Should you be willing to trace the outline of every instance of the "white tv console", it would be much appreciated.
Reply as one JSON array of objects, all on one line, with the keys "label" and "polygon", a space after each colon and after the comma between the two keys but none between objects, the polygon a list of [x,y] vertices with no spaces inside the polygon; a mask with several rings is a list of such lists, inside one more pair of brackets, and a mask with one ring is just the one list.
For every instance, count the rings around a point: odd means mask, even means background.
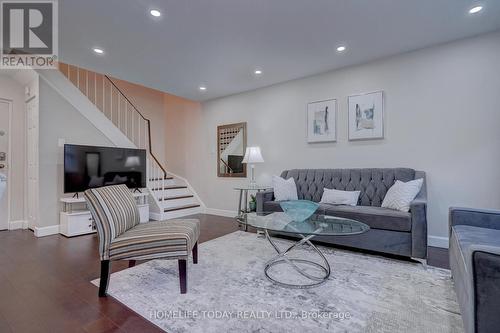
[{"label": "white tv console", "polygon": [[[60,224],[59,233],[67,237],[70,237],[94,233],[96,232],[96,226],[90,212],[87,207],[85,198],[83,196],[78,198],[66,197],[61,198],[60,201],[62,204],[62,210],[60,213]],[[148,200],[149,193],[132,193],[136,200],[139,211],[141,224],[149,221],[149,207]]]}]

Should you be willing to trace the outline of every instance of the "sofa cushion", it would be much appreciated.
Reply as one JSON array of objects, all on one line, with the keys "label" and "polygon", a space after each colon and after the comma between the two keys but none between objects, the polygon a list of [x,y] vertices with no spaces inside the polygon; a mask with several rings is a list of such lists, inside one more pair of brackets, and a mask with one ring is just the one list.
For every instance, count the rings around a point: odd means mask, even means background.
[{"label": "sofa cushion", "polygon": [[[406,212],[397,211],[390,209],[378,207],[364,206],[354,206],[321,204],[317,211],[317,212],[332,216],[336,216],[353,219],[367,224],[370,228],[395,231],[402,231],[407,232],[411,231],[411,214]],[[274,201],[264,202],[264,211],[269,212],[282,211],[279,202]]]},{"label": "sofa cushion", "polygon": [[403,212],[381,207],[365,206],[360,206],[352,207],[354,206],[321,204],[318,212],[324,210],[326,215],[337,216],[356,220],[367,224],[370,228],[395,231],[402,231],[407,232],[411,231],[411,214],[407,212]]},{"label": "sofa cushion", "polygon": [[409,212],[411,203],[419,193],[423,184],[424,179],[420,178],[412,181],[406,182],[402,182],[398,180],[395,183],[387,192],[381,205],[381,207],[393,209],[405,212]]},{"label": "sofa cushion", "polygon": [[297,188],[295,182],[293,178],[286,179],[286,180],[282,178],[277,176],[272,176],[272,184],[274,191],[275,200],[278,201],[294,200],[298,200],[297,192]]},{"label": "sofa cushion", "polygon": [[173,219],[166,221],[152,221],[145,223],[139,224],[123,233],[112,241],[109,250],[109,256],[110,260],[141,260],[163,258],[182,258],[187,257],[198,240],[200,232],[200,222],[196,219]]},{"label": "sofa cushion", "polygon": [[330,204],[337,205],[343,205],[356,206],[359,199],[360,191],[344,191],[332,189],[324,188],[324,190],[320,203]]}]

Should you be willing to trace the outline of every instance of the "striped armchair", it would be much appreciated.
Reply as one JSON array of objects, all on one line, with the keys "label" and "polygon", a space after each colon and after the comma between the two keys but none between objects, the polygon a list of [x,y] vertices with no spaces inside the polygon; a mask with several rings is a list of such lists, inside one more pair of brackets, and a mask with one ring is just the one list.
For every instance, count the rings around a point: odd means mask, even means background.
[{"label": "striped armchair", "polygon": [[156,221],[140,224],[139,212],[134,198],[129,189],[124,185],[114,185],[94,189],[90,189],[84,192],[86,200],[96,225],[99,239],[99,251],[101,262],[101,275],[99,291],[100,298],[106,296],[110,270],[110,261],[117,260],[129,260],[129,268],[134,266],[136,260],[161,259],[177,259],[179,268],[180,288],[182,294],[187,292],[187,260],[191,250],[193,255],[193,263],[197,264],[197,244],[200,228],[199,220],[193,219],[183,219],[164,221]]}]

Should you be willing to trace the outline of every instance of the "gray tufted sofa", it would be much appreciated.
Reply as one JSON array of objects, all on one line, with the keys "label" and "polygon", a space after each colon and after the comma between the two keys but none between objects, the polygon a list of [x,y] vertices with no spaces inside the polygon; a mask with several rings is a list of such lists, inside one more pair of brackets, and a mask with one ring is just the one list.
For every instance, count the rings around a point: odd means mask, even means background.
[{"label": "gray tufted sofa", "polygon": [[[294,178],[297,188],[299,199],[320,202],[324,188],[350,191],[361,190],[358,206],[352,206],[321,204],[318,211],[325,214],[358,220],[369,225],[371,229],[364,234],[348,236],[316,237],[316,240],[328,243],[421,259],[427,259],[427,242],[426,193],[425,172],[415,170],[407,168],[390,168],[384,169],[369,168],[365,169],[299,169],[283,171],[281,175],[284,179]],[[397,179],[405,182],[423,177],[424,183],[420,192],[411,204],[410,212],[403,212],[380,207],[387,191]],[[273,191],[264,191],[257,194],[257,212],[268,212],[281,211],[280,203],[274,200]]]}]

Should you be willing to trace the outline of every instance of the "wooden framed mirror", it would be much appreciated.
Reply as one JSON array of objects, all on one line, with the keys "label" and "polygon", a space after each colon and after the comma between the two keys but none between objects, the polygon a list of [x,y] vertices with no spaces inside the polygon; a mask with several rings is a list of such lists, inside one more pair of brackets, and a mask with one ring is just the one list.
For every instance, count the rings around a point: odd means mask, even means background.
[{"label": "wooden framed mirror", "polygon": [[247,176],[246,168],[246,164],[242,163],[247,144],[247,127],[246,122],[217,126],[217,149],[218,153],[217,158],[217,169],[218,177],[239,177],[243,178]]}]

